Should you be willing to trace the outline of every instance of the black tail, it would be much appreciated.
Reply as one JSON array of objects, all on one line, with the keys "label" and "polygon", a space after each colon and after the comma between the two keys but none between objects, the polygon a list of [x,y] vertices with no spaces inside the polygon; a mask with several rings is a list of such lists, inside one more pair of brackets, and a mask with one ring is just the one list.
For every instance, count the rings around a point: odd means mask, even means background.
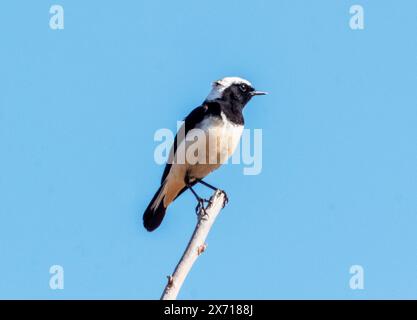
[{"label": "black tail", "polygon": [[154,203],[157,199],[161,191],[162,191],[163,185],[158,189],[158,190],[151,201],[144,213],[143,218],[143,222],[144,226],[149,232],[153,231],[157,228],[158,228],[162,221],[164,217],[166,212],[166,208],[164,206],[164,202],[162,197],[162,199],[159,204],[159,205],[155,207]]}]

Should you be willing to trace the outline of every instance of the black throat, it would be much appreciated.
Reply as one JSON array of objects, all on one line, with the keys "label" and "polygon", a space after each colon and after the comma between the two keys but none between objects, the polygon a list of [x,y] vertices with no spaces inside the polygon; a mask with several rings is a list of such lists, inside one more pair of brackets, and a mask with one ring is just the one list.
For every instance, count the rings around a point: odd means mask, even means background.
[{"label": "black throat", "polygon": [[242,108],[229,102],[221,100],[215,100],[213,101],[205,101],[203,105],[207,106],[207,113],[217,117],[221,118],[222,111],[227,120],[236,125],[244,125],[244,119],[243,115]]},{"label": "black throat", "polygon": [[215,116],[221,117],[221,113],[222,111],[228,121],[236,125],[244,125],[243,109],[244,105],[243,105],[238,101],[231,99],[226,100],[222,99],[218,99],[211,101],[205,101],[204,104],[208,107],[207,111],[211,114]]},{"label": "black throat", "polygon": [[220,102],[221,108],[221,109],[225,115],[228,120],[234,124],[239,125],[244,125],[243,108],[240,104],[231,102],[222,101]]}]

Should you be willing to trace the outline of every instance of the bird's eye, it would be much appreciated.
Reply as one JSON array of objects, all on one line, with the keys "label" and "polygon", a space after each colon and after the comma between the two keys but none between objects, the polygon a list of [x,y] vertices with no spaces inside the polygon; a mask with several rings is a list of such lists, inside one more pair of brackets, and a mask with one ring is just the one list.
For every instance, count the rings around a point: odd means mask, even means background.
[{"label": "bird's eye", "polygon": [[240,86],[239,86],[241,91],[244,92],[246,92],[248,90],[248,86],[245,84],[240,84]]}]

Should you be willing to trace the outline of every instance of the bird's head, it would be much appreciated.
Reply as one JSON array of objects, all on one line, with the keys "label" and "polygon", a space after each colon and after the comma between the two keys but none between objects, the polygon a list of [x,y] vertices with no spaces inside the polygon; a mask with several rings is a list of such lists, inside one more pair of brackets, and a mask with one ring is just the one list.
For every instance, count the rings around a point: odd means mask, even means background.
[{"label": "bird's head", "polygon": [[250,101],[252,97],[259,95],[263,95],[267,94],[266,92],[256,91],[250,82],[244,79],[237,77],[226,77],[222,79],[215,81],[212,85],[212,89],[210,93],[206,99],[206,101],[213,101],[220,100],[232,103],[238,105],[242,108]]}]

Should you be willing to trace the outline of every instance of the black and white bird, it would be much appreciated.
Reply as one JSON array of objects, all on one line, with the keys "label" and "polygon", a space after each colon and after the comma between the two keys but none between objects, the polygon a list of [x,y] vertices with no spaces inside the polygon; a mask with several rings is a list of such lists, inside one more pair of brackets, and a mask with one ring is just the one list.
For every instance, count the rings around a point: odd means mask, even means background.
[{"label": "black and white bird", "polygon": [[[215,170],[231,156],[239,142],[244,126],[243,108],[254,96],[267,94],[266,92],[256,91],[248,80],[236,77],[226,77],[213,83],[211,91],[201,106],[194,109],[185,119],[182,127],[177,134],[170,152],[169,159],[162,176],[161,185],[143,214],[143,225],[149,231],[153,231],[160,225],[165,215],[168,206],[180,195],[189,188],[198,200],[198,208],[203,207],[205,199],[198,196],[193,187],[197,182],[215,190],[216,188],[202,180],[210,173]],[[187,153],[191,147],[198,152],[192,152],[192,161]],[[203,132],[203,136],[193,134],[193,131]],[[195,140],[196,135],[199,139]]]}]

